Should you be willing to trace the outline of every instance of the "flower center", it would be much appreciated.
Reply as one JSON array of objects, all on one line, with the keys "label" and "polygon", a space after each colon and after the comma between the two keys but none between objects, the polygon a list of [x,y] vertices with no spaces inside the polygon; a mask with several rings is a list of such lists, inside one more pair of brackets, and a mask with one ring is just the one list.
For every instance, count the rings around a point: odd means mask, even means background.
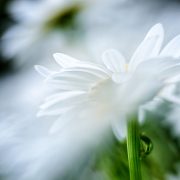
[{"label": "flower center", "polygon": [[128,71],[129,64],[125,64],[125,68],[124,66],[125,70],[125,72],[129,72]]},{"label": "flower center", "polygon": [[44,26],[46,30],[57,29],[63,29],[67,31],[68,30],[72,30],[76,29],[78,25],[77,22],[76,18],[79,13],[82,9],[83,8],[82,5],[78,4],[72,4],[71,6],[63,8],[65,9],[61,11],[60,11],[53,16],[48,19]]}]

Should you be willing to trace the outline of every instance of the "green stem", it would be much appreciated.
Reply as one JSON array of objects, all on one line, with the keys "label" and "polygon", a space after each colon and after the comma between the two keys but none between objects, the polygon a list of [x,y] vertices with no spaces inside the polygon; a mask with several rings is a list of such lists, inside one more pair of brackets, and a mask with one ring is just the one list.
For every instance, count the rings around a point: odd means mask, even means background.
[{"label": "green stem", "polygon": [[140,143],[139,128],[138,124],[137,115],[132,115],[134,116],[130,116],[128,120],[127,135],[127,146],[128,156],[129,166],[130,180],[140,180],[142,179],[141,174],[140,154]]}]

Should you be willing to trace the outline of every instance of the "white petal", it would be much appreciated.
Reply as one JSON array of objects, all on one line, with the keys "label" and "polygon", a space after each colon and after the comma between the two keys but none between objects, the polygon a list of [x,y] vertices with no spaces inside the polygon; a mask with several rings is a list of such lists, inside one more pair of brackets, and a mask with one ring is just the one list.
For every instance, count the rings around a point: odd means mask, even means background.
[{"label": "white petal", "polygon": [[71,121],[73,119],[65,118],[61,119],[63,118],[59,118],[59,119],[55,121],[53,125],[51,126],[50,131],[49,129],[50,134],[54,134],[55,133],[60,132],[65,128],[67,127],[65,126],[69,126],[68,125]]},{"label": "white petal", "polygon": [[161,24],[156,24],[156,25],[152,27],[141,44],[139,46],[132,57],[129,65],[129,69],[130,71],[134,71],[136,68],[141,62],[153,57],[157,56],[160,50],[163,40],[164,36],[164,32],[163,28]]},{"label": "white petal", "polygon": [[109,78],[110,78],[107,74],[99,70],[90,68],[67,68],[69,69],[64,69],[60,71],[62,72],[52,74],[52,75],[47,78],[46,81],[48,83],[52,83],[50,84],[56,85],[56,89],[67,90],[75,90],[86,91],[90,88],[92,84],[97,83],[95,82]]},{"label": "white petal", "polygon": [[180,57],[180,35],[177,36],[168,43],[165,47],[160,54],[162,56],[169,56],[176,57]]},{"label": "white petal", "polygon": [[[128,83],[124,83],[124,84],[121,89],[122,93],[121,97],[124,102],[123,107],[125,110],[129,111],[129,109],[135,110],[138,106],[143,104],[153,99],[157,94],[162,87],[163,84],[159,81],[158,80],[154,80],[154,76],[143,74],[144,75],[135,73],[133,76],[129,81]],[[132,92],[133,89],[133,94]]]},{"label": "white petal", "polygon": [[125,59],[117,50],[111,49],[106,51],[105,51],[102,56],[102,58],[103,62],[109,70],[115,73],[116,71],[116,73],[119,72],[124,72],[125,70]]},{"label": "white petal", "polygon": [[50,101],[58,98],[59,97],[64,95],[64,93],[66,97],[68,94],[68,93],[71,94],[83,94],[86,92],[82,91],[72,91],[70,92],[65,91],[61,92],[55,93],[45,98],[45,101]]},{"label": "white petal", "polygon": [[58,112],[58,109],[61,113],[61,109],[65,109],[70,107],[70,108],[86,102],[88,102],[87,96],[85,95],[75,95],[77,96],[67,97],[66,99],[62,99],[61,101],[61,96],[59,99],[50,101],[50,102],[48,101],[41,106],[42,111],[46,112],[46,110],[50,112],[52,111],[52,112],[57,110]]},{"label": "white petal", "polygon": [[93,84],[101,80],[109,78],[109,76],[103,72],[102,72],[99,70],[87,68],[67,68],[69,69],[64,69],[59,73],[55,73],[51,76],[49,76],[46,80],[47,83],[52,83],[52,84],[57,86],[58,89],[65,90],[74,90],[87,91],[92,85]]},{"label": "white petal", "polygon": [[137,67],[136,72],[143,72],[147,74],[149,73],[151,74],[155,74],[153,75],[157,74],[157,75],[161,73],[165,70],[166,70],[170,67],[176,66],[180,64],[180,60],[178,59],[177,59],[170,57],[161,57],[159,58],[153,58],[143,62]]},{"label": "white petal", "polygon": [[180,82],[180,74],[179,74],[175,76],[173,76],[173,77],[168,79],[166,82],[167,83],[171,83],[169,84],[174,83]]},{"label": "white petal", "polygon": [[55,80],[61,80],[59,81],[64,80],[73,81],[87,83],[95,83],[95,82],[100,80],[101,78],[98,77],[93,74],[88,73],[80,71],[65,71],[58,73],[54,74],[48,78]]},{"label": "white petal", "polygon": [[34,66],[36,71],[41,75],[44,77],[46,77],[46,78],[52,74],[54,73],[43,66],[37,65],[36,65]]},{"label": "white petal", "polygon": [[77,97],[73,98],[74,97],[70,98],[61,102],[61,101],[55,104],[50,107],[48,107],[48,102],[47,104],[47,108],[40,109],[40,110],[37,115],[38,117],[47,116],[61,116],[65,114],[69,111],[75,108],[79,107],[79,105],[82,105],[83,109],[86,105],[86,102],[89,102],[83,97]]},{"label": "white petal", "polygon": [[66,68],[74,67],[76,64],[80,62],[81,61],[77,60],[76,59],[69,56],[65,54],[61,53],[56,53],[53,55],[56,61],[61,67]]},{"label": "white petal", "polygon": [[175,76],[179,76],[180,74],[180,64],[178,65],[172,66],[166,69],[161,72],[160,71],[159,77],[160,79],[166,81],[167,79],[167,82],[169,78],[174,78]]},{"label": "white petal", "polygon": [[180,105],[180,98],[177,96],[169,94],[170,95],[164,96],[161,97],[167,101]]},{"label": "white petal", "polygon": [[69,107],[64,107],[60,109],[55,109],[51,110],[53,109],[48,110],[50,109],[46,109],[44,110],[45,109],[40,110],[37,114],[37,117],[50,116],[59,116],[65,113],[74,107],[75,106],[67,106]]},{"label": "white petal", "polygon": [[53,134],[58,132],[61,133],[66,127],[70,127],[69,126],[73,119],[74,120],[78,120],[76,119],[75,119],[78,111],[77,108],[77,107],[72,109],[71,110],[63,115],[57,120],[55,122],[50,129],[50,131],[49,132]]},{"label": "white petal", "polygon": [[82,97],[83,99],[85,94],[84,92],[76,91],[76,92],[74,91],[72,92],[65,92],[59,93],[59,95],[53,98],[46,100],[48,101],[39,107],[42,109],[46,109],[52,106],[60,103],[59,107],[63,106],[66,101],[67,104],[67,102],[69,103],[71,101],[70,105],[74,104],[76,100],[77,101],[81,101]]},{"label": "white petal", "polygon": [[145,114],[145,108],[142,106],[139,107],[138,115],[138,119],[140,123],[143,123],[145,120],[146,115]]},{"label": "white petal", "polygon": [[54,80],[48,79],[46,82],[49,84],[51,84],[55,90],[59,91],[63,90],[61,91],[88,91],[90,86],[90,84],[88,83],[75,82],[64,80],[58,81],[60,80]]},{"label": "white petal", "polygon": [[61,67],[66,68],[75,68],[75,67],[79,68],[77,67],[82,68],[86,68],[95,69],[103,72],[107,74],[108,74],[108,71],[102,66],[98,64],[90,63],[92,62],[81,61],[71,57],[62,53],[57,53],[53,55],[56,61]]},{"label": "white petal", "polygon": [[109,75],[103,71],[96,69],[84,67],[80,68],[82,67],[77,68],[79,67],[75,68],[71,68],[65,69],[62,71],[67,72],[77,72],[75,73],[81,72],[85,72],[85,73],[93,75],[100,78],[104,78],[102,79],[109,77]]},{"label": "white petal", "polygon": [[127,133],[127,121],[125,115],[121,115],[123,116],[119,117],[119,120],[116,120],[112,121],[112,128],[115,135],[117,139],[121,140],[120,141],[124,139],[126,137]]}]

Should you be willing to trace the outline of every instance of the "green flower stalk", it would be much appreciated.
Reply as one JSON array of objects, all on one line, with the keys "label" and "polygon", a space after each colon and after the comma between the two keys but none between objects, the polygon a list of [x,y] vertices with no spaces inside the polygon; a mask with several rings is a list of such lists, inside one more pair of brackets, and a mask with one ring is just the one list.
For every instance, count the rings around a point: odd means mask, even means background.
[{"label": "green flower stalk", "polygon": [[139,129],[137,115],[132,115],[134,116],[129,116],[127,130],[127,146],[128,158],[129,166],[130,180],[140,180],[142,179],[141,172],[140,152],[140,140]]}]

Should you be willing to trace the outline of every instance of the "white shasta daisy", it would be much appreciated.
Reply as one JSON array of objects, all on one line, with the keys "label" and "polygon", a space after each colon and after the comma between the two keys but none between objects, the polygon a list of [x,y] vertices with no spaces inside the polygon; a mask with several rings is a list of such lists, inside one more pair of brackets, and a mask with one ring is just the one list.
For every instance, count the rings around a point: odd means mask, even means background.
[{"label": "white shasta daisy", "polygon": [[180,61],[179,57],[180,53],[180,36],[176,37],[171,41],[161,50],[164,34],[163,28],[161,24],[153,26],[135,52],[129,62],[126,61],[122,54],[115,50],[106,50],[102,56],[102,64],[99,64],[88,62],[78,60],[61,53],[54,54],[54,58],[61,68],[58,72],[51,71],[41,66],[36,66],[36,70],[45,77],[45,82],[52,84],[55,91],[55,93],[49,97],[47,97],[45,103],[40,107],[39,116],[54,116],[56,120],[49,131],[53,133],[60,131],[67,125],[74,121],[75,122],[82,121],[90,123],[92,125],[90,131],[96,130],[99,132],[104,127],[108,127],[111,123],[116,134],[120,137],[124,137],[126,123],[125,118],[126,114],[131,113],[138,110],[139,108],[158,97],[159,98],[169,99],[168,93],[165,92],[169,87],[179,81],[180,73]]}]

